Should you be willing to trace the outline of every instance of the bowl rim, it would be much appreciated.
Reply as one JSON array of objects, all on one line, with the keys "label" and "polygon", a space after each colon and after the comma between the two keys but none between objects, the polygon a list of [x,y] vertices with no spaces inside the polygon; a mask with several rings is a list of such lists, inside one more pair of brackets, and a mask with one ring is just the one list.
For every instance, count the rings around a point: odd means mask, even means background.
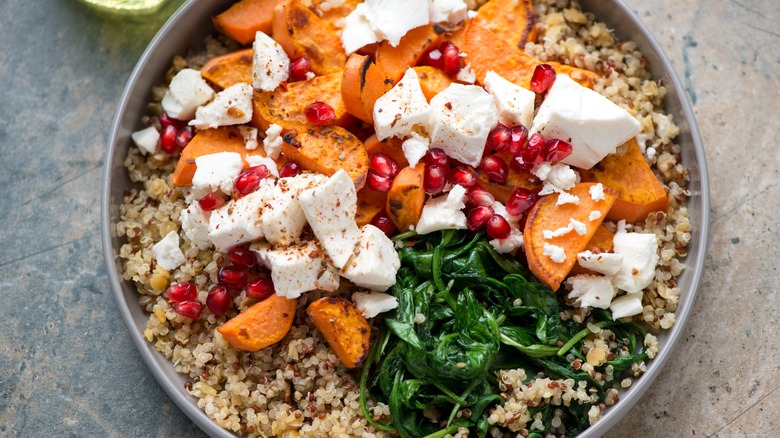
[{"label": "bowl rim", "polygon": [[[609,431],[639,400],[651,386],[668,361],[677,345],[693,308],[703,273],[709,239],[710,213],[710,197],[708,173],[703,143],[687,93],[666,54],[640,19],[620,0],[611,0],[618,14],[629,21],[628,25],[643,38],[645,44],[640,46],[643,52],[651,50],[656,57],[679,102],[681,114],[690,138],[695,163],[685,164],[690,168],[695,166],[701,186],[696,194],[700,200],[700,221],[692,223],[698,236],[695,247],[689,254],[694,253],[698,256],[695,260],[685,259],[686,267],[684,275],[690,276],[690,287],[682,292],[688,295],[689,304],[678,309],[675,313],[677,320],[671,330],[664,332],[666,336],[661,350],[648,366],[648,371],[627,390],[618,405],[606,411],[600,420],[579,435],[586,438],[600,436]],[[137,350],[154,377],[166,393],[182,412],[210,437],[234,437],[233,433],[217,425],[195,404],[194,398],[186,393],[169,375],[173,369],[170,361],[154,349],[146,340],[133,319],[128,302],[124,297],[122,284],[130,283],[121,279],[118,271],[114,254],[118,252],[113,243],[114,230],[111,211],[114,164],[116,159],[124,115],[136,90],[144,66],[159,49],[169,32],[201,2],[197,0],[187,0],[169,19],[150,42],[135,66],[124,88],[112,122],[104,164],[101,206],[102,247],[109,283],[119,311]],[[587,9],[588,0],[583,0],[583,9]]]}]

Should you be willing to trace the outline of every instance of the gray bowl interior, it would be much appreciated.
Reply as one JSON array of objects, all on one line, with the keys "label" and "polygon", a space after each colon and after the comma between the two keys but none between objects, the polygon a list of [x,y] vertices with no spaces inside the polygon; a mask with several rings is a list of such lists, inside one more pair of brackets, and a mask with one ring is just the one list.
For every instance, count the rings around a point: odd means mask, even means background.
[{"label": "gray bowl interior", "polygon": [[[214,424],[197,406],[195,400],[184,392],[185,378],[174,370],[173,365],[142,337],[148,317],[138,304],[138,295],[134,285],[121,279],[121,266],[116,257],[121,243],[114,235],[112,224],[116,222],[124,190],[132,185],[122,164],[131,145],[130,134],[141,127],[140,117],[145,113],[153,85],[161,83],[172,58],[197,44],[212,31],[210,16],[226,8],[230,0],[197,1],[189,0],[169,21],[152,41],[135,68],[126,86],[114,119],[105,163],[101,220],[104,253],[111,285],[117,304],[137,348],[153,375],[178,407],[207,434],[214,437],[230,437],[234,435]],[[686,262],[687,268],[679,279],[681,294],[676,326],[659,337],[661,349],[657,357],[650,362],[646,374],[621,395],[621,402],[607,411],[601,420],[580,436],[585,437],[601,436],[617,423],[641,397],[660,373],[679,339],[694,302],[704,263],[708,237],[709,215],[709,193],[707,171],[703,148],[692,110],[680,82],[667,58],[644,26],[620,0],[581,0],[584,9],[593,12],[612,29],[619,38],[636,42],[649,61],[652,74],[666,84],[669,91],[665,99],[665,106],[682,129],[678,141],[682,148],[682,162],[690,168],[691,174],[689,210],[691,222],[694,228]]]}]

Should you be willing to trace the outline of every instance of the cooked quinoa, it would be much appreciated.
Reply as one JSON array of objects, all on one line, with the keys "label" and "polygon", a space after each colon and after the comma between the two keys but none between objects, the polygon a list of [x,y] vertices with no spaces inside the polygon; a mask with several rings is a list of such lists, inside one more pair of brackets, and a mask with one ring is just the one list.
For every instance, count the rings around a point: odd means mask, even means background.
[{"label": "cooked quinoa", "polygon": [[[205,302],[209,289],[216,284],[218,268],[228,264],[226,256],[210,249],[198,250],[180,230],[179,215],[187,205],[187,192],[170,184],[177,159],[163,154],[143,156],[137,148],[131,148],[124,163],[131,179],[138,185],[125,194],[115,233],[125,242],[118,251],[123,265],[123,279],[134,283],[138,288],[140,304],[150,316],[143,334],[188,380],[182,390],[193,396],[206,415],[223,428],[245,436],[350,436],[379,437],[393,435],[373,428],[361,414],[357,373],[344,368],[304,312],[308,304],[326,294],[314,291],[303,295],[298,301],[298,311],[291,331],[277,344],[254,353],[235,349],[214,329],[256,302],[239,293],[230,311],[218,320],[208,310],[196,321],[177,315],[163,293],[170,284],[188,281],[198,286],[200,302]],[[654,333],[673,327],[680,292],[675,281],[684,269],[682,261],[692,234],[686,205],[688,172],[680,160],[680,147],[673,142],[679,131],[671,117],[664,112],[661,104],[667,89],[646,70],[646,60],[633,42],[617,40],[591,13],[583,13],[576,1],[535,0],[538,39],[526,45],[525,52],[541,60],[553,60],[598,72],[605,78],[597,83],[595,89],[636,116],[641,123],[640,146],[652,168],[670,192],[668,212],[651,214],[642,224],[628,225],[628,230],[656,233],[660,258],[654,280],[644,293],[642,314],[632,317],[650,329],[643,343],[651,360],[660,349]],[[524,436],[541,426],[541,414],[532,415],[528,408],[545,404],[595,403],[599,397],[587,390],[585,381],[555,380],[539,374],[528,384],[524,369],[502,370],[496,377],[505,403],[492,409],[488,419],[493,437],[504,437],[506,431]],[[620,381],[616,386],[626,388],[646,370],[645,362],[635,363],[627,374],[615,375],[608,366],[604,372],[595,370],[611,355],[628,355],[628,351],[619,347],[614,332],[591,325],[592,333],[584,341],[583,352],[588,360],[568,357],[574,368],[583,370],[600,382]],[[170,273],[156,264],[151,247],[171,231],[178,231],[187,262]],[[202,51],[175,58],[166,80],[183,67],[199,68],[211,57],[237,49],[234,43],[218,37],[208,38]],[[610,388],[605,403],[594,405],[587,414],[591,425],[600,418],[604,409],[619,400],[619,390]],[[165,86],[155,88],[144,123],[155,124]],[[388,423],[390,415],[388,406],[368,400],[375,419]],[[584,323],[588,310],[569,306],[560,317]],[[550,437],[565,433],[563,410],[555,410]],[[349,297],[349,289],[327,295]],[[462,429],[452,436],[468,436],[468,430]],[[604,223],[614,232],[616,224]]]}]

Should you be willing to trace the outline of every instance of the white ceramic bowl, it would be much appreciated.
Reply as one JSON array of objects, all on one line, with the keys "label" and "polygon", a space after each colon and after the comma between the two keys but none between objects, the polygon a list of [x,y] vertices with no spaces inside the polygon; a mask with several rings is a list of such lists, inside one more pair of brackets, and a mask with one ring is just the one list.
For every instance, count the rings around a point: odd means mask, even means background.
[{"label": "white ceramic bowl", "polygon": [[[231,0],[190,0],[169,20],[152,41],[138,62],[125,88],[113,122],[105,163],[101,220],[104,253],[111,285],[118,306],[137,348],[153,375],[178,407],[211,437],[233,437],[231,433],[214,424],[197,406],[195,400],[184,392],[185,378],[174,370],[172,363],[160,354],[141,336],[148,318],[138,304],[138,294],[133,283],[121,280],[121,266],[115,257],[121,244],[111,231],[111,224],[116,223],[124,189],[131,186],[123,161],[131,144],[130,134],[141,127],[141,116],[145,114],[153,86],[161,83],[173,57],[180,54],[212,32],[211,16],[227,7]],[[673,115],[681,129],[677,142],[682,146],[682,162],[689,167],[691,176],[689,210],[693,231],[686,262],[687,268],[678,280],[681,292],[676,325],[659,337],[661,346],[659,355],[648,364],[647,372],[621,395],[621,400],[615,407],[608,409],[601,420],[583,433],[580,437],[595,437],[603,435],[623,417],[652,384],[671,355],[692,309],[703,268],[708,238],[709,212],[709,189],[704,151],[691,107],[681,84],[666,56],[645,27],[620,0],[580,0],[584,10],[594,12],[598,20],[605,22],[621,40],[633,40],[648,59],[653,77],[663,80],[669,91],[664,100],[667,111]]]}]

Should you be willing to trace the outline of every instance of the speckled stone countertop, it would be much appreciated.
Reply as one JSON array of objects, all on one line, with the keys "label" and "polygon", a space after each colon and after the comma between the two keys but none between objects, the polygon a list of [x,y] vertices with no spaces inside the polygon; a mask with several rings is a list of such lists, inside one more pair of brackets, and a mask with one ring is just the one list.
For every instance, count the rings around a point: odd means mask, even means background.
[{"label": "speckled stone countertop", "polygon": [[[183,0],[171,0],[156,14],[144,17],[119,17],[97,12],[74,0],[2,0],[0,8],[0,154],[0,219],[0,436],[203,436],[165,395],[136,352],[110,292],[100,243],[99,202],[105,146],[113,113],[130,71],[152,36]],[[711,244],[699,296],[679,346],[654,386],[608,436],[625,437],[778,436],[780,429],[780,343],[776,334],[780,321],[780,296],[778,292],[780,159],[776,149],[780,130],[780,11],[775,0],[625,0],[657,37],[685,84],[703,134],[711,178],[712,200]]]}]

